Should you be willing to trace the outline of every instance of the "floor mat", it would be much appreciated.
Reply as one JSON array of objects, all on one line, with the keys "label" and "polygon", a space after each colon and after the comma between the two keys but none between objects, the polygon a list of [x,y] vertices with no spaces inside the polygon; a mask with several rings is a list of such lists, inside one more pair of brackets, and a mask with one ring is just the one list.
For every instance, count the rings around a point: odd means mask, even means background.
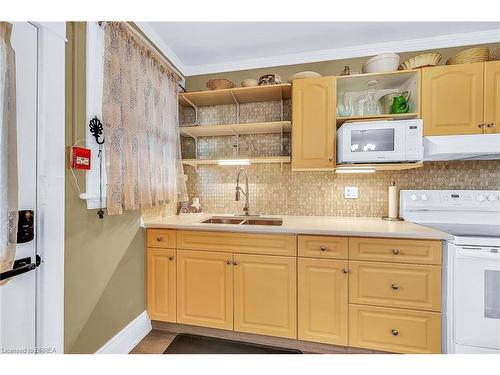
[{"label": "floor mat", "polygon": [[189,334],[178,334],[164,352],[164,354],[302,354],[302,352],[298,350],[275,347],[238,341],[229,340]]}]

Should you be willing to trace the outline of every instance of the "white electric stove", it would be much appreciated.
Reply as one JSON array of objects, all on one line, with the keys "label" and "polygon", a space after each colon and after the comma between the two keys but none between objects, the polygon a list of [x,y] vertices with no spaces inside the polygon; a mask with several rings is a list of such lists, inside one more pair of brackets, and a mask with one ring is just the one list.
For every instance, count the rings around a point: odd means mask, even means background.
[{"label": "white electric stove", "polygon": [[451,234],[453,238],[445,242],[443,249],[443,351],[449,353],[489,353],[500,354],[500,190],[401,190],[400,195],[400,216],[406,220]]}]

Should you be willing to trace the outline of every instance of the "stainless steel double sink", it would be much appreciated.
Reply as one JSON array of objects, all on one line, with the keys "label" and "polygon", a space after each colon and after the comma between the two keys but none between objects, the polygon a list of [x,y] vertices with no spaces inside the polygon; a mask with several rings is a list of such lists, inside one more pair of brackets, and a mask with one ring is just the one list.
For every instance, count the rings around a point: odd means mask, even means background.
[{"label": "stainless steel double sink", "polygon": [[277,226],[281,226],[283,220],[280,218],[251,217],[239,216],[213,216],[201,222],[207,224],[223,224],[246,225],[254,225]]}]

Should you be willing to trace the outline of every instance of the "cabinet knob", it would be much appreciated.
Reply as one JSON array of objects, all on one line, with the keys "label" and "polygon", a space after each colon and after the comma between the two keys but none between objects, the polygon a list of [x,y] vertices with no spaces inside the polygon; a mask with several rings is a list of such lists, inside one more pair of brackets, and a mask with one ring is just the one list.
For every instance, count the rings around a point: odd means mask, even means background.
[{"label": "cabinet knob", "polygon": [[234,261],[233,264],[234,265],[236,266],[240,264],[239,263],[238,261]]},{"label": "cabinet knob", "polygon": [[345,274],[349,273],[349,269],[345,268],[344,269],[343,267],[342,272]]},{"label": "cabinet knob", "polygon": [[400,253],[400,251],[399,250],[395,248],[395,249],[392,250],[392,253],[395,255],[399,255]]},{"label": "cabinet knob", "polygon": [[168,259],[172,261],[173,259],[174,261],[174,257],[173,256],[169,256]]},{"label": "cabinet knob", "polygon": [[486,124],[484,123],[480,124],[477,126],[480,128],[484,128]]},{"label": "cabinet knob", "polygon": [[163,241],[163,237],[159,236],[161,237],[157,237],[157,241],[159,242]]},{"label": "cabinet knob", "polygon": [[232,263],[231,260],[226,260],[226,264],[230,265]]},{"label": "cabinet knob", "polygon": [[488,123],[486,126],[489,128],[495,128],[496,126],[496,124],[494,123]]},{"label": "cabinet knob", "polygon": [[397,329],[392,329],[391,332],[393,336],[398,336],[399,332]]},{"label": "cabinet knob", "polygon": [[399,285],[394,283],[394,284],[391,285],[392,289],[397,290],[399,289]]},{"label": "cabinet knob", "polygon": [[322,251],[326,251],[327,249],[328,248],[324,246],[320,246],[320,250]]}]

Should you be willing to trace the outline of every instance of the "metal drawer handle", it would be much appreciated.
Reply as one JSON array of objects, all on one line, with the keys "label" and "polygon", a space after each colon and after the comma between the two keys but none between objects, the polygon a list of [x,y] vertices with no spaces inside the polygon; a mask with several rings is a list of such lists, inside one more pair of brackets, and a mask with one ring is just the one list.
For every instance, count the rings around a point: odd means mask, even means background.
[{"label": "metal drawer handle", "polygon": [[326,251],[327,249],[328,248],[324,246],[320,246],[320,250],[322,251]]},{"label": "metal drawer handle", "polygon": [[399,255],[400,253],[400,251],[399,250],[395,248],[395,249],[392,250],[392,253],[395,255]]},{"label": "metal drawer handle", "polygon": [[169,256],[168,259],[172,261],[173,259],[174,261],[174,257],[173,256]]},{"label": "metal drawer handle", "polygon": [[391,285],[392,289],[397,290],[399,289],[399,285],[397,284],[393,284]]},{"label": "metal drawer handle", "polygon": [[393,336],[398,336],[399,333],[398,330],[394,329],[392,329],[391,332]]}]

